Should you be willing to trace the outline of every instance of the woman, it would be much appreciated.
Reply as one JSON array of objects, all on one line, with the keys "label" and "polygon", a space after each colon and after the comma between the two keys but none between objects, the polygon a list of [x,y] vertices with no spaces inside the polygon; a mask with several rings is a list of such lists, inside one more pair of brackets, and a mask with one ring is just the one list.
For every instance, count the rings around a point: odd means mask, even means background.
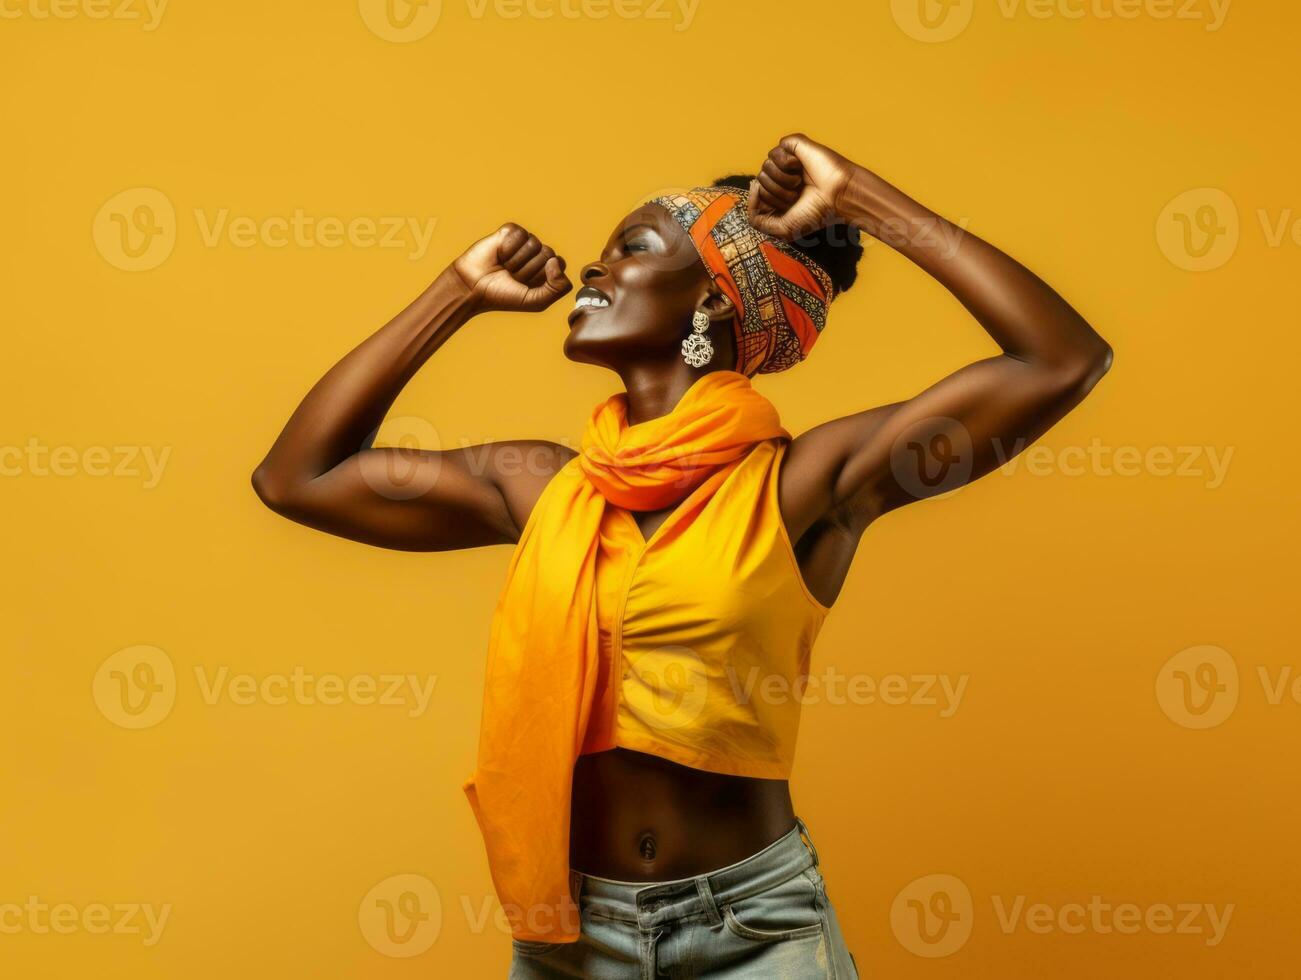
[{"label": "woman", "polygon": [[[370,440],[403,385],[448,338],[477,314],[492,310],[543,311],[571,289],[562,259],[528,232],[510,223],[468,249],[410,306],[331,369],[307,395],[254,475],[256,492],[275,512],[321,530],[383,547],[430,551],[516,544],[492,626],[478,763],[466,790],[484,836],[494,882],[515,936],[512,976],[856,976],[806,830],[795,814],[787,784],[798,718],[799,700],[756,693],[798,685],[820,624],[835,601],[862,533],[881,514],[984,475],[1046,430],[1081,400],[1110,366],[1110,348],[1060,296],[1013,259],[923,207],[868,170],[802,135],[791,135],[770,152],[758,175],[657,199],[626,216],[598,259],[583,268],[564,353],[617,372],[625,387],[592,413],[580,453],[546,441],[515,441],[433,453],[371,448]],[[909,399],[825,423],[793,439],[749,379],[802,361],[823,329],[828,303],[853,283],[861,232],[887,242],[939,281],[965,306],[1001,349]]]}]

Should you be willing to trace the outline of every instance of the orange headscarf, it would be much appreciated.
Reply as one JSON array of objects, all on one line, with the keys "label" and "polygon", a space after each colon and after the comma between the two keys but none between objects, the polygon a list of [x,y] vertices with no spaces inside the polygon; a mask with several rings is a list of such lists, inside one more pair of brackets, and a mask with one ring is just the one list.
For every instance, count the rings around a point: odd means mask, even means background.
[{"label": "orange headscarf", "polygon": [[716,186],[689,190],[656,198],[651,202],[665,208],[690,237],[712,279],[734,304],[737,314],[734,320],[737,371],[747,376],[785,370],[806,358],[825,326],[834,291],[830,276],[813,260],[791,244],[758,231],[750,222],[748,192],[733,188]]},{"label": "orange headscarf", "polygon": [[674,505],[694,492],[710,495],[758,441],[788,435],[773,405],[740,373],[720,369],[696,380],[668,415],[629,426],[626,393],[614,395],[593,411],[583,439],[582,451],[553,477],[536,503],[513,554],[491,629],[476,774],[464,786],[484,838],[493,881],[516,940],[570,943],[579,937],[579,916],[569,888],[570,799],[573,767],[583,744],[598,671],[598,634],[595,603],[595,562],[605,502],[630,510],[657,510]]}]

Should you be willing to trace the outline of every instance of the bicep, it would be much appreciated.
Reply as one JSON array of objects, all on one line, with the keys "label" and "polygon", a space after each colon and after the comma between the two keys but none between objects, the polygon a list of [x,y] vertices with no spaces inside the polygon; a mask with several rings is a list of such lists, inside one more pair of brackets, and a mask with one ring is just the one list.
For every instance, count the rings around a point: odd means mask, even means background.
[{"label": "bicep", "polygon": [[443,452],[391,447],[364,449],[294,491],[274,508],[284,516],[318,530],[381,547],[413,551],[445,551],[514,542],[542,488],[573,452],[544,441],[495,442]]}]

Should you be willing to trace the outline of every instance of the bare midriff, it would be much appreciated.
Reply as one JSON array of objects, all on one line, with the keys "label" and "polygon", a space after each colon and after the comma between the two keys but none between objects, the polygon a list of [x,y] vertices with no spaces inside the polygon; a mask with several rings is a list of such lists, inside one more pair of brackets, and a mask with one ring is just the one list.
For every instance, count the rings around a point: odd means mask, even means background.
[{"label": "bare midriff", "polygon": [[623,881],[667,881],[706,873],[742,861],[780,838],[796,824],[788,781],[729,776],[690,768],[648,754],[617,748],[580,757],[575,768],[571,817],[571,868],[594,876]]}]

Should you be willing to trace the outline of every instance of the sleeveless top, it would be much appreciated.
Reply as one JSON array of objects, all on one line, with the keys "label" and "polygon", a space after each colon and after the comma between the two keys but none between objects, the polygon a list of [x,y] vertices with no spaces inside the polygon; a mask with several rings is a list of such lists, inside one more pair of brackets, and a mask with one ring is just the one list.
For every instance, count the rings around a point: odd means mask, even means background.
[{"label": "sleeveless top", "polygon": [[806,587],[779,509],[778,477],[789,439],[776,437],[757,443],[706,501],[694,492],[645,540],[631,512],[607,503],[601,522],[596,563],[596,599],[600,660],[595,695],[581,752],[588,753],[619,747],[652,754],[689,767],[730,775],[776,779],[790,778],[811,649],[829,610]]}]

